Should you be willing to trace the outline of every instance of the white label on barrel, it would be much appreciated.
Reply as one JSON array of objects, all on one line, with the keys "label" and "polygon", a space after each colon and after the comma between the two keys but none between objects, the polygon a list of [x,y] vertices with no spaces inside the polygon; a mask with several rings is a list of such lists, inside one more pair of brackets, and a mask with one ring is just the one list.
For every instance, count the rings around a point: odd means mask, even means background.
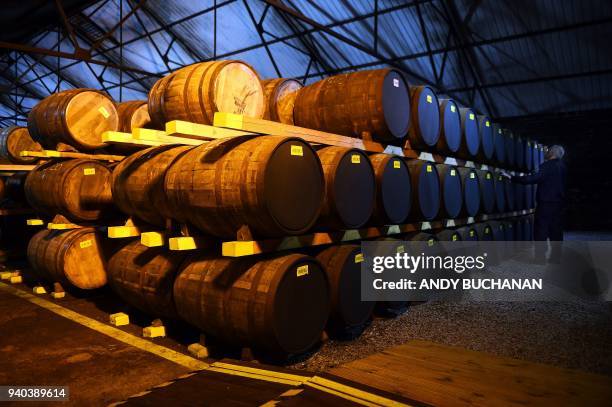
[{"label": "white label on barrel", "polygon": [[106,109],[104,106],[103,106],[98,109],[98,111],[104,116],[102,117],[107,118],[111,115],[110,114]]},{"label": "white label on barrel", "polygon": [[80,248],[83,249],[92,246],[92,241],[93,240],[90,239],[80,242]]},{"label": "white label on barrel", "polygon": [[471,172],[473,173],[470,173],[470,178],[473,179],[475,178],[475,173]]},{"label": "white label on barrel", "polygon": [[475,115],[472,113],[469,114],[469,119],[472,120],[474,120],[475,119]]},{"label": "white label on barrel", "polygon": [[291,155],[294,156],[303,156],[303,146],[297,145],[292,145],[291,148]]},{"label": "white label on barrel", "polygon": [[95,173],[95,168],[84,168],[83,170],[83,174],[86,175],[94,175]]},{"label": "white label on barrel", "polygon": [[355,263],[360,263],[364,261],[364,258],[363,253],[359,253],[355,255],[355,260],[354,258]]},{"label": "white label on barrel", "polygon": [[358,154],[353,154],[351,158],[351,162],[354,164],[359,164],[361,162],[360,157],[362,157]]},{"label": "white label on barrel", "polygon": [[452,113],[456,112],[456,107],[453,105],[451,105],[450,108]]},{"label": "white label on barrel", "polygon": [[432,167],[431,165],[427,165],[426,168],[426,172],[432,172]]},{"label": "white label on barrel", "polygon": [[297,274],[296,272],[297,277],[300,277],[308,274],[309,270],[308,269],[308,265],[302,265],[304,266],[299,266],[297,269]]},{"label": "white label on barrel", "polygon": [[486,179],[491,179],[491,174],[489,173],[486,174]]},{"label": "white label on barrel", "polygon": [[394,160],[393,164],[393,168],[397,169],[401,168],[401,164],[399,160]]},{"label": "white label on barrel", "polygon": [[395,87],[399,87],[399,79],[395,78],[393,80],[393,86]]},{"label": "white label on barrel", "polygon": [[402,245],[401,245],[397,247],[396,252],[400,254],[405,252],[405,247]]},{"label": "white label on barrel", "polygon": [[451,169],[450,174],[451,176],[455,176],[456,175],[456,171],[455,169]]},{"label": "white label on barrel", "polygon": [[457,235],[453,235],[452,237],[452,241],[457,241]]},{"label": "white label on barrel", "polygon": [[434,241],[433,239],[429,239],[428,242],[428,246],[433,246],[434,242]]},{"label": "white label on barrel", "polygon": [[490,122],[487,120],[485,123],[486,127],[490,127]]}]

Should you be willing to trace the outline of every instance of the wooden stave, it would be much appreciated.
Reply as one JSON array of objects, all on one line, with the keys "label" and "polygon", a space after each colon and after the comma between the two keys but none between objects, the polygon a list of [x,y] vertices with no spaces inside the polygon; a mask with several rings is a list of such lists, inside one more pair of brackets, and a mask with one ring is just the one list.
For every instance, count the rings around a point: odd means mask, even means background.
[{"label": "wooden stave", "polygon": [[[36,157],[24,157],[20,156],[20,151],[42,151],[42,146],[31,138],[27,129],[27,127],[16,126],[12,126],[0,130],[0,156],[12,163],[19,164],[31,164],[36,162],[40,159]],[[22,139],[17,142],[23,145],[10,148],[13,143],[11,139],[19,136]],[[21,132],[21,136],[17,135]]]},{"label": "wooden stave", "polygon": [[[293,125],[295,124],[293,117],[293,108],[299,89],[303,87],[302,83],[294,79],[284,78],[278,78],[274,79],[262,80],[262,84],[266,109],[265,110],[262,118],[266,120],[270,120],[286,124]],[[291,115],[284,115],[279,111],[280,93],[284,86],[289,86],[290,83],[299,88],[290,93],[288,104],[291,105]]]},{"label": "wooden stave", "polygon": [[[409,123],[409,100],[408,85],[401,72],[391,69],[379,69],[347,73],[333,76],[304,87],[299,91],[295,101],[294,110],[294,121],[297,126],[312,128],[356,138],[361,138],[365,132],[375,139],[382,142],[400,143],[408,133]],[[394,135],[386,122],[382,112],[383,96],[382,88],[386,77],[392,73],[397,74],[397,80],[403,82],[407,93],[406,120],[406,130],[397,130]],[[347,101],[355,102],[347,107]],[[364,90],[367,90],[366,96],[362,95]]]},{"label": "wooden stave", "polygon": [[[59,282],[64,288],[76,288],[82,290],[90,290],[103,287],[107,283],[106,266],[106,253],[104,245],[104,241],[94,228],[81,228],[77,229],[59,231],[49,230],[42,230],[31,238],[27,248],[28,259],[38,277],[49,283]],[[92,247],[84,257],[80,257],[77,267],[69,269],[66,260],[72,255]],[[81,240],[77,247],[77,241],[86,237],[91,242],[96,241],[95,245],[81,245],[85,240]],[[99,260],[96,267],[92,267],[92,260]],[[86,269],[86,273],[80,272]],[[92,257],[97,254],[98,258]]]},{"label": "wooden stave", "polygon": [[[377,302],[371,301],[361,301],[355,302],[353,297],[348,303],[341,304],[341,299],[347,299],[343,295],[341,280],[352,277],[355,281],[352,283],[359,287],[360,281],[360,272],[350,272],[356,270],[349,270],[345,271],[345,267],[353,260],[353,264],[358,264],[356,256],[361,253],[361,247],[358,245],[335,245],[327,248],[319,252],[316,256],[317,260],[321,263],[329,281],[330,289],[330,314],[325,331],[332,337],[343,337],[347,334],[352,332],[356,329],[363,328],[371,317]],[[359,308],[355,315],[348,316],[343,310],[344,307],[355,310]]]},{"label": "wooden stave", "polygon": [[[320,212],[323,200],[324,180],[319,158],[310,145],[298,138],[279,136],[262,136],[264,137],[220,139],[195,148],[183,155],[170,166],[166,173],[164,187],[172,213],[186,214],[186,220],[206,233],[218,237],[235,237],[237,231],[245,224],[257,236],[274,237],[302,234],[313,226]],[[268,165],[267,158],[271,157],[280,146],[291,143],[301,147],[315,162],[318,182],[311,180],[314,186],[312,207],[314,210],[303,219],[303,225],[295,229],[289,229],[278,222],[266,207],[265,172]],[[229,199],[222,202],[223,197],[215,198],[213,203],[210,196],[216,196],[220,193],[216,182],[200,186],[194,193],[201,198],[190,198],[190,193],[193,188],[192,175],[193,171],[203,171],[209,174],[208,179],[214,180],[216,171],[224,171],[225,179],[225,196],[232,194],[234,200]],[[243,163],[242,171],[229,172],[226,167],[239,160]],[[234,198],[241,195],[245,189],[246,203]],[[201,202],[196,208],[192,202]],[[320,186],[320,194],[316,191]]]},{"label": "wooden stave", "polygon": [[[277,358],[283,359],[290,355],[303,353],[309,349],[318,341],[327,321],[329,313],[329,285],[326,275],[318,261],[312,257],[295,253],[260,259],[248,258],[212,258],[205,255],[193,256],[186,260],[175,281],[174,288],[174,298],[178,315],[187,322],[201,329],[207,334],[236,346],[249,347],[255,351]],[[312,292],[308,293],[309,315],[319,314],[316,321],[310,323],[308,337],[300,338],[299,343],[285,343],[281,337],[280,327],[274,327],[275,312],[282,308],[275,301],[280,282],[293,275],[299,265],[309,265],[308,273],[298,278],[317,279],[319,284],[317,293],[310,287]],[[284,325],[281,330],[295,331],[306,327],[306,321],[298,316],[292,326]],[[298,294],[288,300],[304,302]],[[318,313],[313,308],[313,300],[317,300]]]},{"label": "wooden stave", "polygon": [[164,189],[165,175],[168,168],[181,156],[192,148],[188,146],[172,145],[162,145],[139,151],[125,158],[112,171],[111,191],[115,205],[125,214],[138,218],[150,224],[162,227],[166,227],[166,220],[178,217],[170,207]]},{"label": "wooden stave", "polygon": [[108,279],[109,285],[117,295],[132,306],[154,317],[179,319],[174,303],[173,290],[174,282],[185,256],[184,252],[170,251],[161,247],[150,248],[143,245],[138,241],[133,241],[113,254],[108,261]]},{"label": "wooden stave", "polygon": [[[52,215],[60,214],[75,222],[87,222],[110,218],[115,214],[110,184],[111,172],[107,167],[96,160],[75,159],[60,161],[51,161],[41,164],[33,169],[26,178],[24,189],[27,201],[35,210]],[[97,193],[93,191],[91,197],[95,199],[100,206],[94,210],[80,210],[81,204],[68,199],[72,197],[82,198],[80,193],[69,193],[65,191],[66,183],[72,176],[77,176],[73,171],[84,173],[85,168],[94,168],[96,178],[103,180],[100,185],[101,190]],[[75,204],[79,207],[75,210]]]},{"label": "wooden stave", "polygon": [[[404,160],[397,156],[391,154],[377,153],[369,156],[370,161],[374,170],[376,181],[376,197],[372,216],[370,222],[376,224],[402,224],[410,215],[412,201],[410,196],[411,194],[410,171]],[[405,187],[409,189],[409,197],[405,205],[406,209],[405,216],[392,217],[385,208],[385,200],[390,198],[384,196],[381,186],[386,172],[390,169],[390,165],[395,165],[395,162],[399,162],[402,170],[406,171],[408,178],[408,182]]]},{"label": "wooden stave", "polygon": [[[333,146],[329,146],[316,150],[321,163],[325,180],[325,192],[322,207],[319,218],[317,221],[317,227],[329,229],[353,229],[358,228],[366,224],[371,217],[374,209],[376,198],[376,185],[374,169],[367,155],[363,151],[352,148]],[[358,155],[360,158],[360,165],[364,164],[369,167],[369,171],[365,170],[369,174],[371,173],[372,192],[371,197],[364,196],[360,197],[359,202],[367,202],[366,208],[357,221],[350,223],[346,222],[346,217],[342,210],[338,205],[339,200],[336,196],[335,190],[338,166],[349,156]]]}]

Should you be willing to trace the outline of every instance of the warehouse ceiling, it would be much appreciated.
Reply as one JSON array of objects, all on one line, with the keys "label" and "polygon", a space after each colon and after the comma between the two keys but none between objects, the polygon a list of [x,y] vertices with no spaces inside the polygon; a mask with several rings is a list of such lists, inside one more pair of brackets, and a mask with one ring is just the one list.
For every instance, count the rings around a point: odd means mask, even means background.
[{"label": "warehouse ceiling", "polygon": [[549,117],[555,114],[612,109],[612,55],[609,42],[612,37],[612,2],[605,0],[419,0],[411,1],[389,0],[189,0],[15,1],[4,2],[0,33],[0,125],[23,124],[30,108],[42,98],[55,91],[78,87],[106,89],[115,100],[144,99],[155,80],[171,71],[194,62],[218,59],[242,59],[254,66],[263,77],[295,77],[310,83],[331,74],[393,65],[406,71],[413,83],[428,83],[437,90],[500,120],[516,117]]}]

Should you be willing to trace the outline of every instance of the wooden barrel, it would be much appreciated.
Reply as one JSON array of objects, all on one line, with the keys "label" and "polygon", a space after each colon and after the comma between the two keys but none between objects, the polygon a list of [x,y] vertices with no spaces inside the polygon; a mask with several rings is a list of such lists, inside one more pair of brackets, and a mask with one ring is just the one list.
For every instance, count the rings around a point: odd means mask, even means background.
[{"label": "wooden barrel", "polygon": [[411,111],[410,126],[408,136],[411,148],[421,150],[423,149],[428,150],[435,146],[438,142],[440,134],[440,109],[438,99],[433,89],[428,86],[410,86],[411,103],[410,101]]},{"label": "wooden barrel", "polygon": [[503,213],[506,209],[505,177],[500,173],[496,173],[494,176],[495,205],[495,211],[499,213]]},{"label": "wooden barrel", "polygon": [[476,223],[474,226],[477,231],[479,237],[479,241],[495,241],[493,231],[489,223],[485,222],[480,222],[482,223]]},{"label": "wooden barrel", "polygon": [[434,163],[417,159],[408,161],[412,183],[412,205],[411,218],[417,220],[431,220],[437,217],[440,209],[441,193],[438,172]]},{"label": "wooden barrel", "polygon": [[514,137],[515,137],[513,132],[509,130],[505,130],[505,163],[508,168],[514,168],[516,163],[515,150],[515,142]]},{"label": "wooden barrel", "polygon": [[444,154],[452,156],[456,156],[461,144],[461,118],[458,105],[453,99],[440,99],[439,102],[440,126],[440,136],[436,145],[436,150]]},{"label": "wooden barrel", "polygon": [[526,209],[530,209],[534,208],[535,204],[535,197],[536,185],[534,184],[528,184],[524,186],[524,208]]},{"label": "wooden barrel", "polygon": [[504,227],[504,239],[509,242],[511,241],[515,241],[516,240],[515,233],[516,233],[515,222],[511,221],[503,221]]},{"label": "wooden barrel", "polygon": [[458,168],[462,178],[463,196],[463,213],[469,217],[473,217],[477,215],[480,209],[481,195],[479,180],[479,178],[476,170],[471,168]]},{"label": "wooden barrel", "polygon": [[108,262],[108,278],[110,287],[125,301],[136,308],[152,316],[166,318],[177,318],[176,310],[174,305],[173,292],[174,282],[180,266],[185,257],[182,252],[172,251],[158,247],[150,248],[143,245],[138,241],[133,241],[112,255]]},{"label": "wooden barrel", "polygon": [[524,168],[530,173],[533,169],[533,149],[534,143],[533,141],[529,139],[525,139],[524,154],[524,159],[525,163]]},{"label": "wooden barrel", "polygon": [[530,216],[525,216],[518,218],[517,223],[518,223],[517,228],[516,240],[523,241],[529,241],[533,240],[533,224],[532,220]]},{"label": "wooden barrel", "polygon": [[508,211],[512,211],[517,210],[516,206],[515,195],[515,190],[514,183],[509,179],[505,178],[504,181],[505,187],[505,191],[506,207]]},{"label": "wooden barrel", "polygon": [[277,78],[277,79],[262,80],[262,85],[264,93],[265,109],[263,119],[275,121],[291,125],[294,125],[294,104],[299,90],[303,87],[302,83],[295,79]]},{"label": "wooden barrel", "polygon": [[147,101],[136,100],[132,101],[128,101],[115,104],[119,120],[119,131],[123,132],[132,133],[133,129],[138,128],[147,128],[151,126],[151,120],[148,109]]},{"label": "wooden barrel", "polygon": [[495,212],[496,202],[495,186],[494,175],[491,171],[487,170],[480,171],[478,176],[481,195],[481,207],[483,212],[487,214],[491,214]]},{"label": "wooden barrel", "polygon": [[126,214],[140,219],[148,223],[162,227],[166,227],[166,219],[180,218],[180,214],[174,213],[169,206],[164,189],[164,182],[166,171],[179,156],[189,150],[188,146],[166,145],[151,148],[134,153],[123,160],[115,167],[112,173],[112,195],[115,203],[120,210]]},{"label": "wooden barrel", "polygon": [[458,152],[461,157],[466,158],[474,158],[478,155],[480,148],[480,141],[478,121],[475,112],[469,108],[460,108],[461,124],[461,144]]},{"label": "wooden barrel", "polygon": [[525,209],[525,202],[526,188],[525,184],[513,183],[514,191],[514,198],[515,202],[514,206],[514,210],[520,211]]},{"label": "wooden barrel", "polygon": [[174,299],[178,315],[187,322],[199,328],[205,333],[233,345],[247,347],[278,357],[303,353],[318,342],[328,319],[330,308],[330,293],[328,279],[319,262],[310,256],[292,253],[270,258],[214,258],[199,256],[187,259],[174,284]]},{"label": "wooden barrel", "polygon": [[271,237],[301,234],[311,228],[320,213],[324,195],[324,179],[320,161],[317,154],[309,144],[298,138],[277,136],[261,136],[249,139],[243,138],[219,139],[194,148],[179,157],[166,172],[165,189],[171,212],[211,235],[226,238],[235,238],[238,230],[245,225],[257,236]]},{"label": "wooden barrel", "polygon": [[113,101],[103,92],[91,89],[74,89],[53,94],[44,99],[31,110],[28,116],[28,128],[32,138],[48,148],[55,149],[58,143],[63,143],[82,150],[93,150],[101,148],[107,144],[102,141],[102,134],[106,131],[117,131],[119,127],[119,118]]},{"label": "wooden barrel", "polygon": [[489,221],[488,223],[491,228],[493,236],[493,240],[498,241],[505,241],[506,239],[505,225],[503,222],[499,221]]},{"label": "wooden barrel", "polygon": [[521,170],[525,170],[525,143],[523,137],[515,135],[514,140],[514,152],[515,158],[514,165],[517,169]]},{"label": "wooden barrel", "polygon": [[[406,312],[410,304],[408,301],[394,301],[381,299],[375,303],[374,311],[376,315],[386,317],[396,317]],[[394,255],[397,253],[404,253],[406,250],[406,245],[404,241],[393,237],[380,237],[373,240],[384,242],[392,242],[387,244],[376,246],[376,256],[387,256]],[[379,295],[383,298],[387,297],[388,292],[383,292]]]},{"label": "wooden barrel", "polygon": [[401,224],[407,219],[411,208],[411,186],[410,173],[408,167],[402,158],[388,154],[381,153],[379,154],[374,154],[369,157],[374,170],[376,182],[376,198],[372,218],[373,224]]},{"label": "wooden barrel", "polygon": [[11,175],[4,179],[5,194],[7,198],[14,202],[23,204],[27,203],[24,190],[25,182],[29,173],[24,171],[25,172],[17,172]]},{"label": "wooden barrel", "polygon": [[491,121],[489,117],[484,115],[479,115],[477,116],[479,131],[478,131],[480,138],[480,156],[485,162],[489,162],[493,161],[495,148],[493,133],[493,127]]},{"label": "wooden barrel", "polygon": [[500,165],[505,167],[506,161],[506,136],[503,130],[499,124],[493,123],[493,133],[494,155],[494,161]]},{"label": "wooden barrel", "polygon": [[27,127],[20,127],[14,126],[1,129],[0,132],[0,159],[4,159],[12,163],[19,164],[32,164],[40,159],[36,157],[24,157],[20,156],[20,151],[42,151],[42,146],[33,140],[28,131]]},{"label": "wooden barrel", "polygon": [[453,219],[458,217],[461,212],[463,201],[463,197],[461,179],[459,172],[456,166],[444,164],[436,164],[442,196],[442,203],[440,213],[440,217],[447,219]]},{"label": "wooden barrel", "polygon": [[370,218],[373,212],[376,198],[376,179],[373,168],[368,156],[362,150],[331,146],[317,150],[318,155],[321,161],[325,178],[325,196],[320,218],[316,225],[326,228],[335,229],[354,229],[363,226]]},{"label": "wooden barrel", "polygon": [[30,264],[38,276],[49,283],[59,282],[65,288],[74,287],[86,290],[99,288],[105,285],[107,281],[106,267],[107,263],[107,254],[104,244],[104,237],[93,228],[81,228],[77,229],[59,231],[51,230],[42,230],[32,237],[29,243],[27,251]]},{"label": "wooden barrel", "polygon": [[0,201],[3,201],[7,196],[7,192],[5,184],[5,178],[0,178]]},{"label": "wooden barrel", "polygon": [[456,230],[461,236],[461,240],[466,242],[473,241],[478,241],[479,239],[478,232],[474,226],[465,226],[463,227],[457,228]]},{"label": "wooden barrel", "polygon": [[327,78],[301,89],[296,97],[294,109],[295,125],[326,131],[351,137],[361,138],[364,132],[379,141],[399,143],[407,134],[410,122],[410,98],[409,87],[401,72],[393,69],[379,69],[354,72],[337,75]]},{"label": "wooden barrel", "polygon": [[435,234],[435,235],[438,240],[442,242],[447,241],[462,241],[462,235],[459,231],[451,229],[443,229]]},{"label": "wooden barrel", "polygon": [[215,112],[223,112],[239,114],[255,118],[261,118],[265,111],[263,90],[257,73],[248,65],[242,61],[226,60],[198,63],[184,67],[157,81],[149,93],[148,106],[150,117],[156,127],[163,128],[166,122],[174,120],[182,120],[209,125],[213,123]]},{"label": "wooden barrel", "polygon": [[86,222],[110,218],[115,213],[111,191],[111,171],[103,164],[96,160],[78,159],[73,159],[62,161],[49,161],[34,168],[27,177],[24,190],[27,200],[35,210],[51,215],[60,214],[75,222]]},{"label": "wooden barrel", "polygon": [[320,252],[316,257],[322,265],[330,285],[331,309],[326,331],[332,337],[343,337],[348,334],[354,334],[361,331],[370,318],[376,302],[361,301],[361,263],[364,258],[359,245],[339,245],[329,247]]}]

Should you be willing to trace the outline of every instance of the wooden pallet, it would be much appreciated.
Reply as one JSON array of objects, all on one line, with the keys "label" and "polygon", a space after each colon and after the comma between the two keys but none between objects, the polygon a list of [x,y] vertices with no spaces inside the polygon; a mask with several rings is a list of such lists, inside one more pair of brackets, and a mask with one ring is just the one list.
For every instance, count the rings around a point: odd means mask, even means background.
[{"label": "wooden pallet", "polygon": [[16,172],[25,171],[30,171],[36,167],[36,165],[10,164],[0,164],[0,173],[2,173],[2,175],[10,175]]}]

